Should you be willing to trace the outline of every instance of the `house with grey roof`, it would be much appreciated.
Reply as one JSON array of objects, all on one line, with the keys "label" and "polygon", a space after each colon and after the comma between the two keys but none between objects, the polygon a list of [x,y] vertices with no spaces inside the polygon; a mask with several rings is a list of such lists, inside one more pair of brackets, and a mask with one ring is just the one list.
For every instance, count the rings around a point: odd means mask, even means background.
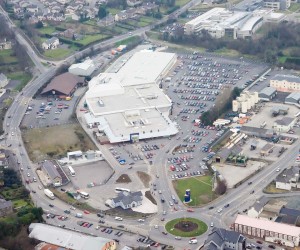
[{"label": "house with grey roof", "polygon": [[59,43],[59,39],[57,37],[53,37],[47,40],[42,43],[42,47],[44,50],[55,49],[58,47]]},{"label": "house with grey roof", "polygon": [[292,166],[291,168],[285,169],[275,178],[276,188],[286,190],[290,190],[293,188],[299,188],[300,186],[299,180],[300,168],[297,166]]},{"label": "house with grey roof", "polygon": [[13,205],[11,201],[7,201],[4,199],[0,199],[0,217],[4,217],[12,213],[13,211]]},{"label": "house with grey roof", "polygon": [[288,104],[300,104],[300,91],[298,92],[293,92],[286,97],[285,99],[285,103]]},{"label": "house with grey roof", "polygon": [[210,233],[204,243],[204,245],[202,249],[209,250],[221,250],[225,249],[227,250],[231,249],[238,250],[242,250],[246,249],[246,239],[243,235],[239,233],[234,231],[230,231],[222,228],[213,228],[212,232]]},{"label": "house with grey roof", "polygon": [[279,215],[276,219],[275,222],[292,225],[298,226],[298,227],[300,226],[299,221],[300,223],[300,210],[288,208],[286,207],[282,207],[279,213]]},{"label": "house with grey roof", "polygon": [[61,186],[62,184],[62,177],[58,171],[58,167],[60,166],[55,165],[53,161],[47,160],[45,160],[42,164],[41,168],[44,173],[47,177],[48,178],[48,182],[53,184],[55,186]]},{"label": "house with grey roof", "polygon": [[10,80],[6,77],[7,76],[2,73],[0,73],[0,88],[4,88],[8,83],[9,81]]},{"label": "house with grey roof", "polygon": [[277,93],[277,92],[276,88],[271,87],[267,87],[263,89],[259,92],[259,94],[258,95],[260,100],[265,101],[270,101],[276,97]]},{"label": "house with grey roof", "polygon": [[256,201],[253,205],[248,211],[247,213],[249,217],[256,218],[258,218],[260,214],[263,210],[265,205],[269,202],[269,199],[267,197],[263,196],[261,197],[260,198],[260,199]]},{"label": "house with grey roof", "polygon": [[118,207],[122,207],[123,209],[127,209],[135,207],[142,205],[143,195],[141,191],[133,192],[125,192],[127,191],[119,193],[117,197],[112,199],[112,200],[111,204],[113,208]]},{"label": "house with grey roof", "polygon": [[296,121],[296,119],[295,118],[287,117],[282,117],[282,118],[275,121],[273,125],[273,129],[278,132],[283,132],[283,133],[287,132],[292,129]]},{"label": "house with grey roof", "polygon": [[242,153],[242,148],[239,146],[235,146],[231,148],[229,148],[225,147],[220,150],[216,154],[213,159],[213,161],[218,163],[222,163],[226,162],[226,161],[230,155],[236,155],[234,156],[241,155]]}]

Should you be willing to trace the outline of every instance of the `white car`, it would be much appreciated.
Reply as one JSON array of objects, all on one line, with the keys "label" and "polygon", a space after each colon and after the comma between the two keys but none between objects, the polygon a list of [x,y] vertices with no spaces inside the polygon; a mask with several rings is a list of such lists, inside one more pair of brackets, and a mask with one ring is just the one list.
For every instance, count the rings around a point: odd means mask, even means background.
[{"label": "white car", "polygon": [[144,222],[146,220],[142,219],[139,219],[136,221],[140,222]]},{"label": "white car", "polygon": [[158,225],[155,225],[154,228],[157,229],[158,229]]},{"label": "white car", "polygon": [[277,167],[276,172],[279,172],[280,170],[280,168],[278,168]]},{"label": "white car", "polygon": [[222,208],[220,208],[216,211],[219,213],[222,212]]},{"label": "white car", "polygon": [[160,194],[163,192],[160,190],[157,192]]},{"label": "white car", "polygon": [[101,229],[100,228],[99,224],[97,227],[94,228],[97,230]]},{"label": "white car", "polygon": [[210,226],[213,227],[214,227],[214,223],[212,221]]},{"label": "white car", "polygon": [[177,240],[181,240],[181,237],[180,236],[176,236],[175,239]]},{"label": "white car", "polygon": [[14,136],[14,132],[11,132],[11,135]]},{"label": "white car", "polygon": [[28,173],[27,176],[30,177],[30,173]]}]

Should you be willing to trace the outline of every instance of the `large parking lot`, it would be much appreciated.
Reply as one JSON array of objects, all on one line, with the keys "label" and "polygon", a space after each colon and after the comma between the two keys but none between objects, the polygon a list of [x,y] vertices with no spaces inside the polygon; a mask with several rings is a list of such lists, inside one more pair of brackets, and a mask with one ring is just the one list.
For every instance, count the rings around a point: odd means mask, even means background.
[{"label": "large parking lot", "polygon": [[73,113],[74,106],[77,100],[83,92],[85,90],[82,88],[80,88],[75,91],[74,95],[71,100],[67,101],[56,98],[43,98],[41,97],[37,99],[33,99],[28,102],[23,103],[27,106],[27,110],[23,119],[21,125],[30,128],[34,128],[52,126],[70,123],[72,121],[71,117]]}]

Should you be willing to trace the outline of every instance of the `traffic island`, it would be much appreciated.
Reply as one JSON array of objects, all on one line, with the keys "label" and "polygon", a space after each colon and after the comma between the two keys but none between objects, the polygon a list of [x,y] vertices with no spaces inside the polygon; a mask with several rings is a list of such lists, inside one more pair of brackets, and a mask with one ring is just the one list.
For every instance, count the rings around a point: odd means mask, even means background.
[{"label": "traffic island", "polygon": [[188,237],[195,237],[201,235],[207,231],[208,227],[203,221],[193,218],[179,218],[170,221],[166,223],[165,227],[167,231],[171,234],[175,236]]}]

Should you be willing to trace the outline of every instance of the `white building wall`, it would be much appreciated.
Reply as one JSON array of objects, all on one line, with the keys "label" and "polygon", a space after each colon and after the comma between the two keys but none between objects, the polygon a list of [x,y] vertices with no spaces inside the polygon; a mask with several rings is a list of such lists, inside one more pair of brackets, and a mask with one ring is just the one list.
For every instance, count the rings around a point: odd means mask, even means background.
[{"label": "white building wall", "polygon": [[276,182],[276,188],[286,190],[291,190],[291,187],[290,183],[288,183]]}]

